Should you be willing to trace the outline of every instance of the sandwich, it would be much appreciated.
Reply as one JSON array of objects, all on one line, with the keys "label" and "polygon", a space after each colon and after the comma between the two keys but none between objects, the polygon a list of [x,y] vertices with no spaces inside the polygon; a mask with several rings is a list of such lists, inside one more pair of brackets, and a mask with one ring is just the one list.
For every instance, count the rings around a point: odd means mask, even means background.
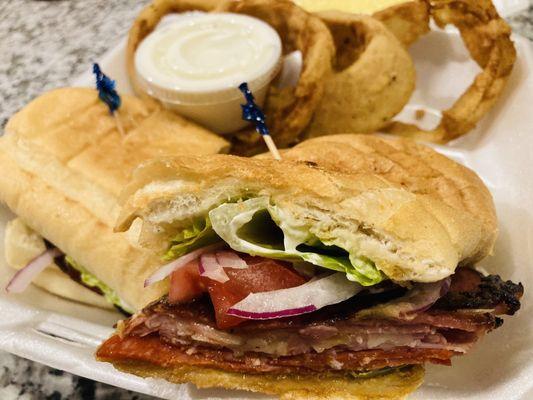
[{"label": "sandwich", "polygon": [[[0,201],[6,204],[17,217],[7,224],[5,238],[5,254],[8,265],[19,270],[7,287],[9,292],[20,292],[32,281],[41,288],[65,298],[92,305],[108,308],[115,306],[131,314],[150,300],[150,290],[143,291],[143,298],[128,297],[128,287],[142,286],[142,281],[136,282],[134,276],[159,265],[159,257],[135,245],[134,232],[113,234],[113,227],[119,211],[118,197],[136,165],[153,157],[183,154],[208,154],[228,150],[228,143],[206,130],[152,104],[127,95],[122,95],[122,105],[118,111],[125,131],[125,136],[121,135],[106,105],[98,99],[98,91],[88,88],[63,88],[48,92],[34,100],[10,119],[0,140]],[[128,266],[126,274],[120,267]]]},{"label": "sandwich", "polygon": [[176,383],[191,382],[199,387],[220,387],[266,393],[286,399],[371,399],[402,398],[422,384],[424,363],[450,365],[452,357],[467,353],[483,335],[502,325],[502,315],[512,315],[519,309],[523,285],[479,272],[474,266],[491,253],[497,236],[496,214],[490,193],[476,173],[427,147],[405,139],[389,139],[365,135],[333,135],[310,140],[282,153],[281,162],[264,155],[252,159],[226,155],[167,158],[142,164],[122,193],[123,206],[115,229],[123,233],[135,225],[139,227],[138,244],[162,255],[161,268],[142,277],[148,290],[158,287],[160,298],[118,325],[116,333],[101,345],[95,356],[124,371],[145,377],[159,377]]}]

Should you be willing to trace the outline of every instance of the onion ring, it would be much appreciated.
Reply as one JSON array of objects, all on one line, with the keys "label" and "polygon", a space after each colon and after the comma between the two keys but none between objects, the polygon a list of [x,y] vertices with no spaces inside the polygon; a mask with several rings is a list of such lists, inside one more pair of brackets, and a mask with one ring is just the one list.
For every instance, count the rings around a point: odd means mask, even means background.
[{"label": "onion ring", "polygon": [[420,37],[429,32],[430,11],[427,3],[422,0],[412,0],[389,7],[372,15],[376,19],[383,23],[406,47],[417,41]]},{"label": "onion ring", "polygon": [[380,22],[369,16],[352,14],[336,11],[316,13],[324,21],[332,33],[336,46],[336,55],[333,62],[333,72],[327,79],[324,95],[306,132],[307,137],[350,132],[365,133],[375,132],[386,125],[393,117],[401,111],[408,102],[415,87],[415,69],[411,58],[405,48],[391,32]]},{"label": "onion ring", "polygon": [[[303,56],[303,71],[296,87],[270,88],[265,105],[272,136],[279,148],[289,147],[306,138],[328,134],[347,132],[361,133],[379,131],[437,143],[446,143],[469,132],[494,105],[504,88],[516,59],[516,51],[510,37],[511,29],[498,14],[490,0],[414,0],[385,9],[369,17],[339,12],[311,15],[288,0],[222,0],[156,0],[143,10],[130,30],[127,52],[128,71],[135,91],[144,98],[148,97],[135,82],[133,62],[135,50],[144,37],[150,33],[165,14],[195,10],[243,13],[262,19],[276,29],[282,38],[284,46],[284,55],[299,49]],[[414,87],[414,74],[411,61],[404,48],[428,31],[430,16],[440,28],[451,23],[457,27],[470,54],[482,69],[469,87],[456,101],[450,109],[443,111],[440,123],[433,130],[424,130],[413,124],[391,120],[406,104]],[[244,129],[232,138],[234,154],[253,155],[265,149],[261,138],[250,129]]]},{"label": "onion ring", "polygon": [[431,142],[440,143],[446,143],[471,131],[481,119],[495,104],[502,92],[508,80],[516,60],[516,50],[510,37],[512,28],[501,18],[490,0],[425,0],[429,7],[431,16],[438,26],[442,28],[450,23],[458,28],[462,38],[471,56],[482,69],[473,82],[448,110],[443,111],[441,120],[438,126],[432,130],[424,130],[413,124],[408,124],[393,120],[384,130],[385,132]]}]

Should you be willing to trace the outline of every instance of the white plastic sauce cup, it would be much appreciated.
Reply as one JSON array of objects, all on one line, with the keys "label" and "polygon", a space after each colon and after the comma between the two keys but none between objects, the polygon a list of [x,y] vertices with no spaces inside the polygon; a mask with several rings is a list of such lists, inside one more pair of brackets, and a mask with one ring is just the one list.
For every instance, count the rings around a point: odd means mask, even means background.
[{"label": "white plastic sauce cup", "polygon": [[135,54],[135,68],[138,81],[147,93],[158,99],[168,108],[218,133],[230,133],[240,130],[248,124],[242,117],[241,104],[246,103],[237,86],[246,81],[258,104],[263,105],[269,85],[280,69],[282,48],[281,39],[275,30],[269,25],[261,20],[245,15],[229,13],[207,13],[194,12],[180,14],[171,21],[162,24],[142,41]]}]

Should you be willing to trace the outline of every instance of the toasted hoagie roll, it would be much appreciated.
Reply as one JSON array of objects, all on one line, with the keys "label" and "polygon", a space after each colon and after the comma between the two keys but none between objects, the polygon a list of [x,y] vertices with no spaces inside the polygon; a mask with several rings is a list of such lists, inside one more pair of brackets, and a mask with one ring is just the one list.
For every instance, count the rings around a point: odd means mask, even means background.
[{"label": "toasted hoagie roll", "polygon": [[427,362],[449,365],[453,356],[466,353],[479,338],[502,323],[497,315],[514,313],[520,306],[522,285],[502,281],[497,275],[483,276],[471,267],[491,252],[496,236],[496,219],[491,194],[474,172],[422,145],[409,141],[359,135],[340,135],[311,140],[283,152],[281,162],[264,155],[252,159],[226,155],[169,158],[148,162],[136,170],[122,195],[123,205],[116,229],[125,233],[134,223],[139,229],[139,244],[163,256],[169,262],[154,273],[144,275],[146,288],[160,287],[161,298],[119,325],[116,333],[97,350],[97,359],[113,363],[117,368],[145,377],[161,377],[174,382],[192,382],[198,386],[241,389],[277,395],[284,399],[365,399],[402,398],[421,384],[420,366]]},{"label": "toasted hoagie roll", "polygon": [[[117,197],[130,176],[132,169],[142,162],[154,157],[184,154],[208,154],[228,150],[226,141],[176,115],[131,96],[124,95],[118,114],[126,132],[124,136],[119,133],[115,120],[104,103],[99,100],[97,91],[89,88],[63,88],[46,93],[33,101],[10,119],[0,140],[0,166],[4,172],[0,178],[0,199],[20,218],[8,226],[5,244],[8,263],[15,268],[21,268],[48,248],[57,248],[55,263],[34,283],[58,295],[86,303],[102,306],[109,302],[129,312],[133,312],[154,298],[155,289],[144,291],[131,289],[144,283],[135,278],[158,266],[160,257],[138,247],[130,240],[136,232],[114,234],[113,228],[119,209]],[[74,290],[72,278],[92,290]]]}]

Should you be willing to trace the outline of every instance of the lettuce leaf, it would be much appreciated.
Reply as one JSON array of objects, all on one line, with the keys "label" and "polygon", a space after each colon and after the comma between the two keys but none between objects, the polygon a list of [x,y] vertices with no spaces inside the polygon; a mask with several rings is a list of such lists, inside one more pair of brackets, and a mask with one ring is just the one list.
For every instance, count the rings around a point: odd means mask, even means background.
[{"label": "lettuce leaf", "polygon": [[118,295],[115,291],[97,278],[81,265],[67,255],[65,256],[65,260],[71,267],[80,272],[80,277],[82,282],[86,285],[90,287],[95,287],[101,290],[106,300],[110,303],[119,307],[130,314],[134,314],[135,312],[132,307],[126,304]]},{"label": "lettuce leaf", "polygon": [[205,220],[195,220],[192,225],[179,233],[171,240],[170,246],[163,258],[166,261],[171,261],[198,248],[206,246],[220,240],[212,228],[209,217],[206,217]]},{"label": "lettuce leaf", "polygon": [[213,231],[234,250],[254,255],[287,260],[303,260],[318,266],[335,271],[345,272],[348,279],[366,286],[375,285],[385,278],[370,259],[355,254],[351,254],[331,242],[324,242],[310,233],[308,227],[291,223],[276,206],[271,205],[267,197],[258,197],[235,203],[226,203],[219,206],[209,212],[209,218]]}]

